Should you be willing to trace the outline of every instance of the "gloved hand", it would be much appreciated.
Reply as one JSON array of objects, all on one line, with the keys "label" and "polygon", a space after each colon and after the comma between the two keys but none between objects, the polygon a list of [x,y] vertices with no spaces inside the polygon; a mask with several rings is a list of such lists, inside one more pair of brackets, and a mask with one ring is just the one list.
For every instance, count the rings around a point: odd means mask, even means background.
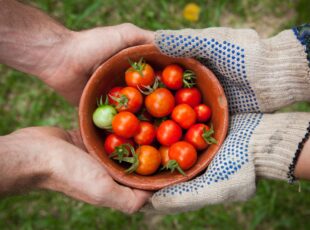
[{"label": "gloved hand", "polygon": [[221,83],[228,99],[231,117],[230,122],[229,134],[220,150],[204,174],[191,181],[164,188],[153,195],[150,203],[143,209],[165,213],[178,212],[197,209],[206,205],[235,201],[246,200],[255,193],[255,182],[257,177],[265,177],[292,181],[296,161],[310,130],[309,126],[310,113],[265,114],[261,112],[270,112],[294,102],[304,100],[310,101],[310,83],[309,68],[305,48],[298,39],[303,40],[300,30],[295,29],[295,33],[291,30],[285,31],[269,39],[260,39],[255,31],[247,29],[209,28],[210,29],[196,30],[188,29],[177,31],[157,31],[156,36],[156,43],[161,52],[171,56],[198,58],[214,71]]}]

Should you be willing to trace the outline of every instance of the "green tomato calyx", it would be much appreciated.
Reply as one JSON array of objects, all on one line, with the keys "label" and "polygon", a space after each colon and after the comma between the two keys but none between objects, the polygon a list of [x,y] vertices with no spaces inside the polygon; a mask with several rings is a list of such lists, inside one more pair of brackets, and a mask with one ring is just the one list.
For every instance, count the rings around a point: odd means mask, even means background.
[{"label": "green tomato calyx", "polygon": [[146,64],[145,60],[141,57],[139,61],[138,62],[134,62],[130,59],[128,59],[129,64],[130,62],[131,68],[128,70],[132,71],[136,71],[142,76],[140,77],[144,77],[143,72],[142,72],[144,69],[146,65]]},{"label": "green tomato calyx", "polygon": [[184,88],[191,88],[196,85],[196,76],[194,72],[190,70],[185,70],[183,74],[183,80]]},{"label": "green tomato calyx", "polygon": [[184,176],[186,176],[186,174],[181,168],[176,160],[169,160],[166,165],[162,167],[162,169],[166,169],[172,171],[170,172],[174,172],[174,171],[176,168],[178,172]]},{"label": "green tomato calyx", "polygon": [[204,126],[203,131],[202,138],[204,139],[206,143],[211,144],[217,144],[217,140],[211,136],[215,133],[214,132],[213,126],[212,124],[209,130],[206,130],[206,129]]}]

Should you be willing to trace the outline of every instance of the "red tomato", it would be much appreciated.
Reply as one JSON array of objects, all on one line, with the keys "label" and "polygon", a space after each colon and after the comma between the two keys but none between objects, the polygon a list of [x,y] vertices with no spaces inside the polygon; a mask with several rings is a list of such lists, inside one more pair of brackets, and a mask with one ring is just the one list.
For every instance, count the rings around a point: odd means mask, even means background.
[{"label": "red tomato", "polygon": [[171,120],[167,120],[163,122],[162,122],[158,128],[157,131],[157,139],[162,145],[169,146],[178,141],[182,136],[182,130],[180,126],[175,122]]},{"label": "red tomato", "polygon": [[140,122],[140,127],[139,131],[134,137],[135,142],[140,145],[148,145],[152,143],[156,135],[156,131],[154,126],[151,123],[147,122]]},{"label": "red tomato", "polygon": [[[105,152],[106,152],[108,156],[112,153],[113,153],[116,147],[127,143],[132,145],[133,147],[133,141],[129,139],[124,138],[116,135],[117,134],[109,134],[105,140],[104,145]],[[127,150],[130,151],[130,149]]]},{"label": "red tomato", "polygon": [[159,151],[161,155],[161,162],[162,166],[166,166],[166,165],[170,159],[169,158],[168,151],[169,153],[169,147],[165,146],[161,146],[159,149]]},{"label": "red tomato", "polygon": [[125,138],[129,138],[135,135],[139,130],[140,125],[140,121],[138,119],[133,113],[125,111],[126,112],[121,112],[119,113],[113,118],[112,125],[113,132],[118,135]]},{"label": "red tomato", "polygon": [[181,141],[174,143],[169,149],[169,156],[170,160],[174,160],[177,161],[178,164],[182,170],[186,170],[190,168],[194,165],[197,160],[197,153],[194,147],[189,143],[185,141]]},{"label": "red tomato", "polygon": [[112,98],[112,97],[117,98],[121,97],[120,96],[120,92],[123,87],[115,87],[111,89],[108,94],[108,103],[111,105],[115,105],[115,106],[119,103],[113,99]]},{"label": "red tomato", "polygon": [[216,142],[216,141],[211,135],[214,133],[213,128],[211,131],[210,129],[207,125],[199,123],[194,125],[186,132],[185,137],[184,139],[188,142],[192,144],[197,150],[202,150],[207,148],[209,144],[217,143]]},{"label": "red tomato", "polygon": [[153,68],[148,64],[144,63],[142,59],[141,58],[139,62],[132,63],[132,65],[125,73],[125,80],[127,85],[130,86],[138,88],[138,87],[149,86],[153,84],[155,79],[155,74]]},{"label": "red tomato", "polygon": [[133,87],[125,87],[120,90],[120,95],[118,99],[116,100],[118,103],[116,107],[116,108],[119,112],[122,111],[126,111],[130,112],[135,113],[140,110],[141,107],[143,103],[143,97],[139,90]]},{"label": "red tomato", "polygon": [[179,104],[173,109],[172,114],[171,116],[173,120],[179,124],[182,128],[187,129],[191,126],[196,122],[196,114],[193,108],[187,104]]},{"label": "red tomato", "polygon": [[194,107],[195,112],[197,117],[197,121],[200,122],[206,122],[210,119],[211,115],[211,110],[209,106],[208,108],[208,106],[204,104],[200,104],[200,105]]},{"label": "red tomato", "polygon": [[136,151],[137,156],[138,154],[138,158],[139,164],[136,170],[135,169],[136,173],[137,173],[141,175],[148,175],[152,174],[157,171],[161,163],[161,156],[158,150],[155,148],[149,145],[141,145]]},{"label": "red tomato", "polygon": [[202,97],[200,91],[196,88],[183,88],[177,91],[175,96],[176,104],[182,104],[184,103],[189,105],[192,107],[194,107],[200,104],[201,103],[201,99]]},{"label": "red tomato", "polygon": [[183,70],[180,66],[175,64],[172,64],[165,67],[162,73],[162,81],[169,89],[176,90],[182,88],[183,84]]},{"label": "red tomato", "polygon": [[163,117],[169,115],[172,111],[174,107],[175,103],[174,97],[173,95],[168,89],[164,88],[158,88],[153,92],[146,97],[145,102],[145,106],[148,112],[153,116],[157,118]]}]

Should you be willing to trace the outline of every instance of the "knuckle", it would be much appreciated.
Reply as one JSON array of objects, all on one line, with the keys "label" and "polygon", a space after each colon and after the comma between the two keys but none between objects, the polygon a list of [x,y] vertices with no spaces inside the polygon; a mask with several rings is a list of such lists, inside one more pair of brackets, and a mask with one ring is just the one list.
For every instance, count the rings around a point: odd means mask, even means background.
[{"label": "knuckle", "polygon": [[127,23],[124,23],[120,24],[120,26],[126,29],[136,29],[137,28],[134,24],[126,22]]},{"label": "knuckle", "polygon": [[105,205],[106,200],[105,199],[105,186],[100,183],[96,184],[92,189],[91,200],[91,203],[97,206],[101,206]]},{"label": "knuckle", "polygon": [[126,214],[131,214],[129,215],[136,213],[138,210],[136,206],[135,205],[135,204],[132,205],[127,207],[124,211]]}]

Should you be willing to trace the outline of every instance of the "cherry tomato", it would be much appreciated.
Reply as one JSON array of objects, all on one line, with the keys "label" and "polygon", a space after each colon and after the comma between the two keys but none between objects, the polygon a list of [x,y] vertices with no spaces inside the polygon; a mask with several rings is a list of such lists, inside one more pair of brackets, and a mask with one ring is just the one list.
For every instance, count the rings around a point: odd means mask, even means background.
[{"label": "cherry tomato", "polygon": [[[108,156],[112,154],[115,150],[116,147],[127,143],[133,146],[133,141],[129,139],[124,138],[112,133],[107,136],[105,140],[104,145],[105,152],[106,152]],[[127,150],[130,151],[130,149]]]},{"label": "cherry tomato", "polygon": [[115,99],[118,103],[116,107],[116,108],[119,112],[122,111],[126,111],[130,112],[135,113],[140,110],[141,107],[143,103],[143,97],[139,90],[133,87],[125,87],[120,90],[120,95],[118,99]]},{"label": "cherry tomato", "polygon": [[132,63],[130,68],[125,72],[125,80],[127,85],[130,86],[138,88],[139,87],[149,86],[153,84],[155,79],[155,74],[153,68],[148,64],[143,61],[143,59],[139,59],[141,61]]},{"label": "cherry tomato", "polygon": [[111,105],[115,105],[115,106],[119,103],[113,99],[112,100],[112,96],[114,98],[119,98],[120,96],[120,92],[123,87],[115,87],[111,89],[108,93],[108,103]]},{"label": "cherry tomato", "polygon": [[165,67],[162,73],[162,81],[169,89],[176,90],[182,88],[183,84],[183,70],[180,66],[175,64],[172,64]]},{"label": "cherry tomato", "polygon": [[196,114],[193,108],[187,104],[179,104],[173,109],[172,114],[171,116],[173,120],[179,124],[182,128],[187,129],[191,126],[196,122]]},{"label": "cherry tomato", "polygon": [[216,141],[212,136],[213,132],[214,133],[213,129],[210,130],[210,129],[207,125],[199,123],[194,125],[186,132],[185,137],[184,139],[188,142],[192,144],[197,150],[202,150],[207,148],[209,144],[217,143],[216,142]]},{"label": "cherry tomato", "polygon": [[182,130],[180,126],[175,122],[171,120],[167,120],[163,122],[162,122],[159,127],[158,126],[156,137],[157,135],[157,139],[162,145],[169,146],[178,141],[182,136]]},{"label": "cherry tomato", "polygon": [[208,108],[208,106],[204,104],[200,104],[200,105],[194,107],[195,112],[197,117],[197,121],[200,122],[206,122],[210,119],[211,115],[211,110],[209,106]]},{"label": "cherry tomato", "polygon": [[112,128],[114,133],[120,136],[125,138],[129,138],[135,135],[139,130],[140,125],[140,121],[138,119],[134,114],[130,112],[124,111],[125,112],[121,112],[116,115],[115,116],[112,122]]},{"label": "cherry tomato", "polygon": [[159,151],[161,155],[161,164],[162,166],[166,166],[166,165],[170,159],[169,158],[168,151],[169,153],[169,147],[165,146],[161,146],[159,149]]},{"label": "cherry tomato", "polygon": [[176,92],[175,98],[176,104],[182,104],[184,103],[189,105],[192,107],[194,107],[200,104],[201,103],[201,99],[202,97],[200,91],[196,88],[182,88]]},{"label": "cherry tomato", "polygon": [[140,123],[140,127],[139,131],[134,137],[135,142],[140,145],[148,145],[152,143],[156,135],[156,131],[154,126],[151,123],[147,122],[143,122],[145,121],[141,122]]},{"label": "cherry tomato", "polygon": [[169,149],[169,156],[170,160],[174,160],[177,161],[178,164],[182,170],[186,170],[190,168],[194,165],[197,160],[197,153],[194,147],[189,143],[185,141],[181,141],[174,143]]},{"label": "cherry tomato", "polygon": [[107,104],[103,104],[101,103],[98,108],[94,111],[92,119],[93,119],[94,124],[98,127],[102,129],[110,129],[114,118],[117,113],[116,109],[112,106]]},{"label": "cherry tomato", "polygon": [[145,106],[148,112],[153,116],[157,118],[163,117],[169,115],[172,111],[174,107],[175,103],[174,97],[173,95],[168,89],[164,88],[158,88],[153,92],[146,97],[145,102]]},{"label": "cherry tomato", "polygon": [[141,145],[136,151],[137,156],[138,154],[138,158],[139,164],[136,170],[135,169],[136,173],[137,173],[141,175],[148,175],[152,174],[157,171],[161,163],[161,156],[158,150],[152,146],[148,145]]}]

